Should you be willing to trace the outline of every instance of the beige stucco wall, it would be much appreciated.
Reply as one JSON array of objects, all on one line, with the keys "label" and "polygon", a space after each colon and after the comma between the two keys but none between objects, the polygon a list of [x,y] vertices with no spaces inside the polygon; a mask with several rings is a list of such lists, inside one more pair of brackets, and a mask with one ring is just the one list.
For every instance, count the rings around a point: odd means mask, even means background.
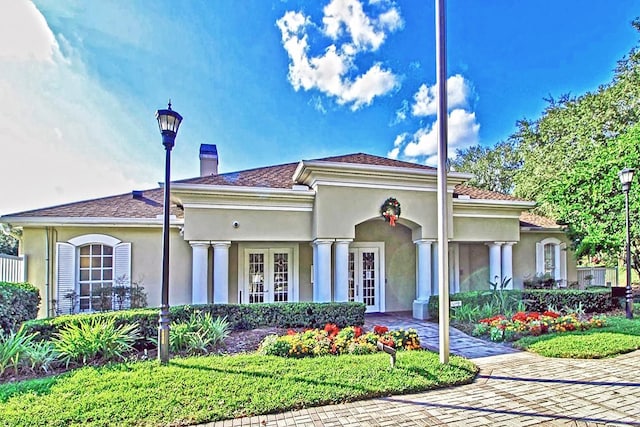
[{"label": "beige stucco wall", "polygon": [[[153,307],[159,306],[161,301],[162,253],[162,233],[160,228],[142,228],[76,227],[52,227],[50,237],[50,279],[46,279],[46,236],[44,228],[27,228],[23,232],[23,247],[28,259],[27,280],[40,289],[42,300],[38,317],[46,317],[46,285],[50,282],[50,299],[57,299],[56,276],[56,242],[65,242],[72,238],[88,234],[102,234],[111,236],[124,242],[131,242],[131,280],[140,282],[147,294],[148,306]],[[170,305],[191,303],[191,246],[180,236],[178,228],[171,228],[170,243],[170,264],[169,299]]]},{"label": "beige stucco wall", "polygon": [[[521,234],[521,240],[513,249],[514,265],[513,263],[515,288],[523,288],[523,279],[529,278],[535,276],[536,272],[536,243],[548,238],[556,238],[566,243],[569,248],[571,243],[563,232],[545,232],[523,231]],[[577,281],[577,272],[576,268],[577,264],[574,252],[568,249],[566,253],[567,267],[567,282]]]},{"label": "beige stucco wall", "polygon": [[459,261],[460,283],[460,291],[465,292],[473,290],[488,289],[490,288],[488,281],[489,277],[488,264],[489,266],[489,248],[484,244],[459,244]]},{"label": "beige stucco wall", "polygon": [[[312,213],[304,211],[287,212],[280,210],[226,209],[186,208],[185,215],[184,240],[249,241],[292,241],[311,240],[311,227]],[[238,222],[238,228],[233,227],[234,220]]]},{"label": "beige stucco wall", "polygon": [[481,242],[504,241],[519,241],[520,228],[518,218],[491,218],[469,217],[454,217],[453,221],[454,229],[453,240],[461,242]]},{"label": "beige stucco wall", "polygon": [[410,229],[401,225],[393,227],[381,219],[376,219],[361,224],[355,227],[355,242],[384,242],[385,252],[385,276],[380,286],[385,286],[385,308],[387,312],[411,310],[413,301],[416,295],[416,283],[415,279],[416,271],[416,250],[412,238],[412,233]]},{"label": "beige stucco wall", "polygon": [[348,187],[319,185],[317,189],[315,206],[313,216],[313,236],[321,238],[355,238],[355,225],[380,216],[380,207],[388,197],[395,197],[401,204],[401,213],[400,222],[412,228],[412,239],[427,238],[435,238],[437,234],[437,201],[435,192]]}]

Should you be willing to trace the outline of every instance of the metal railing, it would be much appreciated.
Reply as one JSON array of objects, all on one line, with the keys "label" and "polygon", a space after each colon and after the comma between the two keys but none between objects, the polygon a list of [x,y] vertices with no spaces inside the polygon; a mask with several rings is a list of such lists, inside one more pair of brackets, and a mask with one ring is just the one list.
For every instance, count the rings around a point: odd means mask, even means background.
[{"label": "metal railing", "polygon": [[26,281],[26,266],[27,268],[26,256],[17,256],[2,254],[0,254],[0,281],[17,283]]}]

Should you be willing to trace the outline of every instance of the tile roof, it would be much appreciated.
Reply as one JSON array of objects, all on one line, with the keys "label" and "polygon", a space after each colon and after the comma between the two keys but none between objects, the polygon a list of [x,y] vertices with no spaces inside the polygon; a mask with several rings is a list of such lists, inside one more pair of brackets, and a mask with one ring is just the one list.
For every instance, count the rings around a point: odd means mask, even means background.
[{"label": "tile roof", "polygon": [[[154,189],[77,202],[5,215],[14,218],[26,217],[115,218],[154,219],[162,215],[163,188]],[[199,177],[176,181],[180,183],[214,185],[278,188],[291,188],[293,175],[299,163],[297,162],[258,168],[224,174]],[[361,153],[329,157],[311,160],[321,162],[333,162],[432,170],[436,170],[432,167]],[[512,196],[458,184],[455,189],[455,194],[468,196],[473,199],[506,200],[519,201],[523,200]],[[531,214],[526,214],[527,224],[548,224],[549,219]],[[170,214],[183,219],[183,210],[174,205]]]},{"label": "tile roof", "polygon": [[464,195],[468,196],[472,199],[496,200],[515,201],[530,201],[525,199],[519,198],[506,194],[482,189],[466,185],[467,184],[462,184],[456,186],[454,190],[454,195]]},{"label": "tile roof", "polygon": [[556,223],[556,221],[551,218],[542,216],[528,212],[522,212],[520,216],[520,224],[522,227],[545,228],[557,229],[561,229],[561,226]]}]

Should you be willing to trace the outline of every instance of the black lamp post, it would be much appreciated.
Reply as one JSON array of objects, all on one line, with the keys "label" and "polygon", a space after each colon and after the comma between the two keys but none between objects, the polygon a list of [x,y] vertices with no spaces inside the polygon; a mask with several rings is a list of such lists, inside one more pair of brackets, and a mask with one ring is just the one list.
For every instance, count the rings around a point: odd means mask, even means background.
[{"label": "black lamp post", "polygon": [[161,305],[159,317],[158,340],[158,358],[162,364],[166,364],[169,359],[169,325],[170,321],[169,314],[169,241],[170,195],[170,165],[171,151],[174,145],[179,126],[182,120],[182,116],[171,109],[171,100],[168,104],[168,109],[164,110],[157,110],[156,115],[166,153],[165,168],[164,193],[163,232],[163,261]]},{"label": "black lamp post", "polygon": [[619,172],[619,176],[622,186],[622,190],[625,194],[626,227],[626,302],[625,306],[626,312],[626,317],[629,319],[633,318],[633,297],[631,287],[631,265],[630,242],[630,226],[629,203],[629,193],[634,173],[634,169],[626,168]]}]

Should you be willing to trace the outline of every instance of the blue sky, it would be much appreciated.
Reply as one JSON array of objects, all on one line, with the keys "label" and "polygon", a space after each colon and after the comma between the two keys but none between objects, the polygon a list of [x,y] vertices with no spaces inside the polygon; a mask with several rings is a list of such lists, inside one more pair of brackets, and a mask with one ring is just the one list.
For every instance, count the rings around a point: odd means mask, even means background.
[{"label": "blue sky", "polygon": [[[172,179],[190,178],[198,174],[198,148],[201,143],[218,144],[221,173],[273,164],[358,152],[433,164],[436,144],[434,98],[435,72],[434,1],[374,0],[281,1],[277,0],[154,1],[10,0],[0,17],[0,87],[2,123],[0,129],[2,199],[0,214],[153,187],[163,178],[164,152],[153,114],[171,98],[174,109],[185,117],[172,154]],[[636,0],[519,0],[451,0],[447,1],[450,152],[478,143],[489,146],[510,136],[518,119],[539,117],[548,96],[586,93],[611,80],[616,62],[636,44],[639,36],[629,24],[639,13]]]}]

